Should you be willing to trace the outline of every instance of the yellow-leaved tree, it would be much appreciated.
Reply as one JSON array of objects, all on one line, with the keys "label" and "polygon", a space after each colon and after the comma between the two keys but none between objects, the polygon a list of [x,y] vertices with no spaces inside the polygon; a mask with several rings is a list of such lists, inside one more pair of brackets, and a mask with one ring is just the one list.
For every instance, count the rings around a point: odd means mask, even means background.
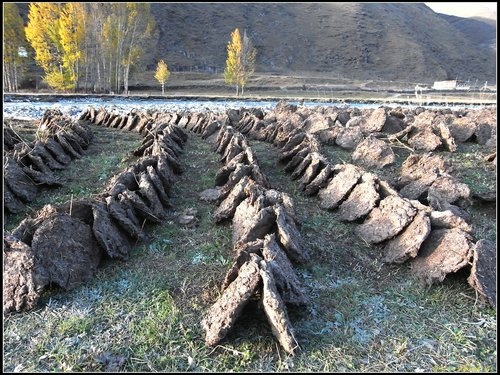
[{"label": "yellow-leaved tree", "polygon": [[26,38],[33,48],[35,52],[35,61],[44,70],[45,78],[58,73],[59,62],[56,55],[58,48],[56,44],[57,27],[58,23],[59,4],[53,3],[30,3],[29,8],[29,21],[25,29]]},{"label": "yellow-leaved tree", "polygon": [[59,19],[59,38],[62,52],[61,57],[62,66],[70,83],[69,86],[76,89],[78,85],[79,71],[79,63],[83,58],[83,54],[85,35],[84,19],[85,15],[84,5],[81,3],[72,3],[68,2],[62,7]]},{"label": "yellow-leaved tree", "polygon": [[63,5],[59,3],[30,3],[28,16],[29,21],[25,29],[26,37],[35,51],[35,59],[38,65],[43,69],[45,74],[44,79],[49,86],[57,90],[68,90],[76,88],[78,78],[77,65],[82,55],[81,50],[85,32],[83,19],[84,13],[81,3],[67,3]]},{"label": "yellow-leaved tree", "polygon": [[244,88],[254,71],[256,54],[256,51],[251,41],[247,36],[245,31],[242,39],[239,29],[237,27],[231,34],[230,42],[228,42],[227,49],[228,57],[227,55],[226,66],[224,72],[224,78],[226,83],[236,85],[236,96],[240,95],[239,90],[241,86],[241,95],[244,92]]},{"label": "yellow-leaved tree", "polygon": [[162,60],[160,60],[157,65],[156,71],[154,77],[161,85],[162,87],[162,94],[164,94],[164,86],[168,79],[170,75],[170,72],[166,63]]},{"label": "yellow-leaved tree", "polygon": [[129,93],[129,75],[131,67],[139,61],[144,52],[144,47],[152,37],[156,26],[154,18],[151,14],[150,11],[151,4],[145,3],[126,3],[128,13],[125,46],[123,57],[121,63],[123,70],[123,91],[126,95]]},{"label": "yellow-leaved tree", "polygon": [[239,85],[238,78],[240,66],[242,46],[242,42],[240,33],[239,29],[235,29],[231,34],[231,38],[227,46],[227,55],[226,66],[224,72],[224,78],[226,83],[236,85],[236,95],[239,96]]}]

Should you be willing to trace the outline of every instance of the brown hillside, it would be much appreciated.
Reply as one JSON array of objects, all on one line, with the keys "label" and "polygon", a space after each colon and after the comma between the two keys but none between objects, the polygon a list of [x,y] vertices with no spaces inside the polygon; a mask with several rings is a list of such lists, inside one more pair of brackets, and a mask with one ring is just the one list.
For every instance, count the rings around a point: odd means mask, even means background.
[{"label": "brown hillside", "polygon": [[[256,72],[308,76],[319,72],[331,74],[331,78],[344,78],[358,80],[386,80],[431,83],[435,80],[453,79],[496,83],[496,26],[483,20],[446,16],[435,12],[422,3],[152,3],[151,8],[159,30],[158,46],[151,46],[146,55],[149,60],[144,66],[151,72],[159,59],[165,59],[172,71],[194,71],[212,73],[223,73],[226,55],[226,47],[231,31],[235,28],[245,29],[257,48],[257,61]],[[27,19],[28,3],[17,3],[24,18]]]},{"label": "brown hillside", "polygon": [[440,14],[442,17],[463,33],[479,47],[490,48],[496,49],[496,22],[493,20],[479,17],[475,18],[465,18],[448,15]]},{"label": "brown hillside", "polygon": [[220,72],[224,68],[225,48],[231,31],[235,28],[246,29],[258,50],[257,71],[283,73],[320,71],[360,79],[378,79],[411,80],[430,82],[443,79],[480,80],[496,81],[494,52],[478,47],[471,36],[461,32],[449,22],[423,4],[412,3],[156,3],[151,6],[160,31],[160,41],[157,57],[166,58],[175,69],[188,69],[193,66],[200,70]]}]

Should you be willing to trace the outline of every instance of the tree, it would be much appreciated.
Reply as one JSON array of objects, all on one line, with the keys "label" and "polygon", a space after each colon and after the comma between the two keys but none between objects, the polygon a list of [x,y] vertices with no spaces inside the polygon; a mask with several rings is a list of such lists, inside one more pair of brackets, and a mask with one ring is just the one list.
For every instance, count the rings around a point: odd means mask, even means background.
[{"label": "tree", "polygon": [[122,59],[123,73],[124,93],[128,95],[129,75],[131,66],[138,62],[144,51],[143,46],[147,45],[149,40],[153,37],[155,28],[155,22],[153,17],[150,12],[150,3],[127,3],[128,10],[126,48],[123,60]]},{"label": "tree", "polygon": [[241,76],[239,82],[241,86],[241,94],[243,94],[244,88],[250,77],[254,72],[255,68],[256,50],[253,45],[252,41],[247,36],[246,29],[244,32],[243,41],[242,58],[241,63],[242,67],[241,72]]},{"label": "tree", "polygon": [[46,76],[57,70],[57,61],[55,55],[57,51],[54,38],[57,33],[54,29],[57,23],[57,12],[58,5],[53,3],[30,3],[29,8],[29,21],[25,29],[26,38],[33,48],[35,52],[35,61],[44,71]]},{"label": "tree", "polygon": [[67,73],[72,87],[76,90],[78,86],[79,72],[79,63],[82,59],[83,51],[83,45],[85,37],[84,7],[82,3],[67,3],[62,7],[59,22],[59,37],[62,51],[61,58],[62,66]]},{"label": "tree", "polygon": [[231,38],[228,44],[227,49],[228,56],[226,62],[226,66],[224,72],[224,78],[226,83],[236,85],[236,95],[239,96],[239,89],[241,86],[241,93],[243,95],[244,87],[248,81],[249,77],[253,74],[255,65],[256,51],[251,41],[247,36],[245,30],[243,40],[241,37],[240,31],[236,28],[231,34]]},{"label": "tree", "polygon": [[27,40],[33,48],[36,62],[44,71],[44,80],[53,88],[59,90],[77,89],[80,87],[97,92],[121,92],[128,94],[130,73],[135,65],[139,64],[149,52],[144,47],[154,45],[154,39],[158,34],[153,17],[150,13],[150,4],[144,3],[30,3],[28,16],[29,20],[25,30]]},{"label": "tree", "polygon": [[23,21],[19,13],[17,5],[13,3],[5,3],[4,8],[3,23],[4,27],[3,70],[4,86],[7,91],[17,91],[19,84],[19,75],[25,67],[27,55],[26,52],[26,42]]},{"label": "tree", "polygon": [[166,63],[162,60],[161,59],[158,63],[156,71],[154,78],[162,85],[162,94],[164,94],[164,86],[170,75],[170,72]]},{"label": "tree", "polygon": [[129,90],[129,79],[131,68],[140,60],[144,53],[144,47],[150,44],[156,32],[154,19],[150,13],[150,4],[146,3],[112,3],[106,8],[101,8],[101,11],[107,12],[103,19],[97,20],[102,26],[97,29],[102,31],[98,38],[98,44],[100,48],[100,55],[101,65],[97,71],[106,77],[107,90],[111,91],[120,92],[123,86],[123,93],[128,94]]},{"label": "tree", "polygon": [[227,55],[226,66],[224,72],[224,78],[226,83],[236,85],[236,95],[239,96],[239,83],[238,78],[241,65],[242,42],[240,34],[239,29],[236,28],[231,34],[231,38],[227,46]]},{"label": "tree", "polygon": [[78,7],[70,2],[63,5],[59,3],[30,3],[29,10],[29,21],[25,29],[26,37],[35,51],[35,60],[45,73],[44,79],[50,87],[59,90],[75,89],[77,80],[76,65],[81,56],[80,45],[83,40],[82,22],[78,17],[83,17],[83,13],[78,11]]}]

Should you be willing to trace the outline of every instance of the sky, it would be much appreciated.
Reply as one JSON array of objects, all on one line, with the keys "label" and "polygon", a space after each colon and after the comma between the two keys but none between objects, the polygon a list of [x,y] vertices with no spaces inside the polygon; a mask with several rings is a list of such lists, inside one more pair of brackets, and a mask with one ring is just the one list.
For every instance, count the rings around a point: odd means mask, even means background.
[{"label": "sky", "polygon": [[496,20],[497,18],[497,2],[479,2],[475,3],[457,2],[453,3],[445,2],[432,2],[428,3],[424,3],[429,7],[436,12],[451,15],[462,17],[470,17],[479,16]]}]

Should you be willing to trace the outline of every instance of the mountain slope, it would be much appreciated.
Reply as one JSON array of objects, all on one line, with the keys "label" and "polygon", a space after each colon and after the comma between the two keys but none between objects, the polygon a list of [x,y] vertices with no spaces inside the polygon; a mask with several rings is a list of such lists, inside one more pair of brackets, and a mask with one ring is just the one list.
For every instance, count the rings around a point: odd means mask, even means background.
[{"label": "mountain slope", "polygon": [[257,48],[257,71],[286,73],[321,71],[361,79],[384,79],[428,81],[447,79],[474,79],[496,81],[496,58],[494,52],[480,47],[481,42],[473,37],[465,29],[460,30],[453,19],[445,19],[423,4],[415,3],[152,3],[152,10],[160,31],[160,42],[156,58],[165,58],[174,69],[188,69],[192,67],[207,71],[223,71],[226,55],[226,47],[231,31],[235,28],[245,29]]},{"label": "mountain slope", "polygon": [[[231,33],[235,28],[246,29],[257,50],[256,72],[311,75],[316,72],[326,72],[332,76],[364,80],[386,80],[431,83],[435,80],[454,79],[496,83],[496,24],[481,19],[463,18],[436,13],[423,3],[151,3],[151,10],[155,18],[159,32],[158,45],[148,47],[146,56],[151,59],[144,67],[149,71],[154,70],[158,59],[164,59],[172,71],[200,71],[222,73],[226,57],[226,47]],[[17,3],[23,16],[27,21],[28,3]]]},{"label": "mountain slope", "polygon": [[492,48],[496,50],[496,24],[493,20],[482,18],[464,18],[448,15],[440,14],[441,17],[451,24],[458,30],[467,36],[475,44],[480,47],[487,48]]}]

